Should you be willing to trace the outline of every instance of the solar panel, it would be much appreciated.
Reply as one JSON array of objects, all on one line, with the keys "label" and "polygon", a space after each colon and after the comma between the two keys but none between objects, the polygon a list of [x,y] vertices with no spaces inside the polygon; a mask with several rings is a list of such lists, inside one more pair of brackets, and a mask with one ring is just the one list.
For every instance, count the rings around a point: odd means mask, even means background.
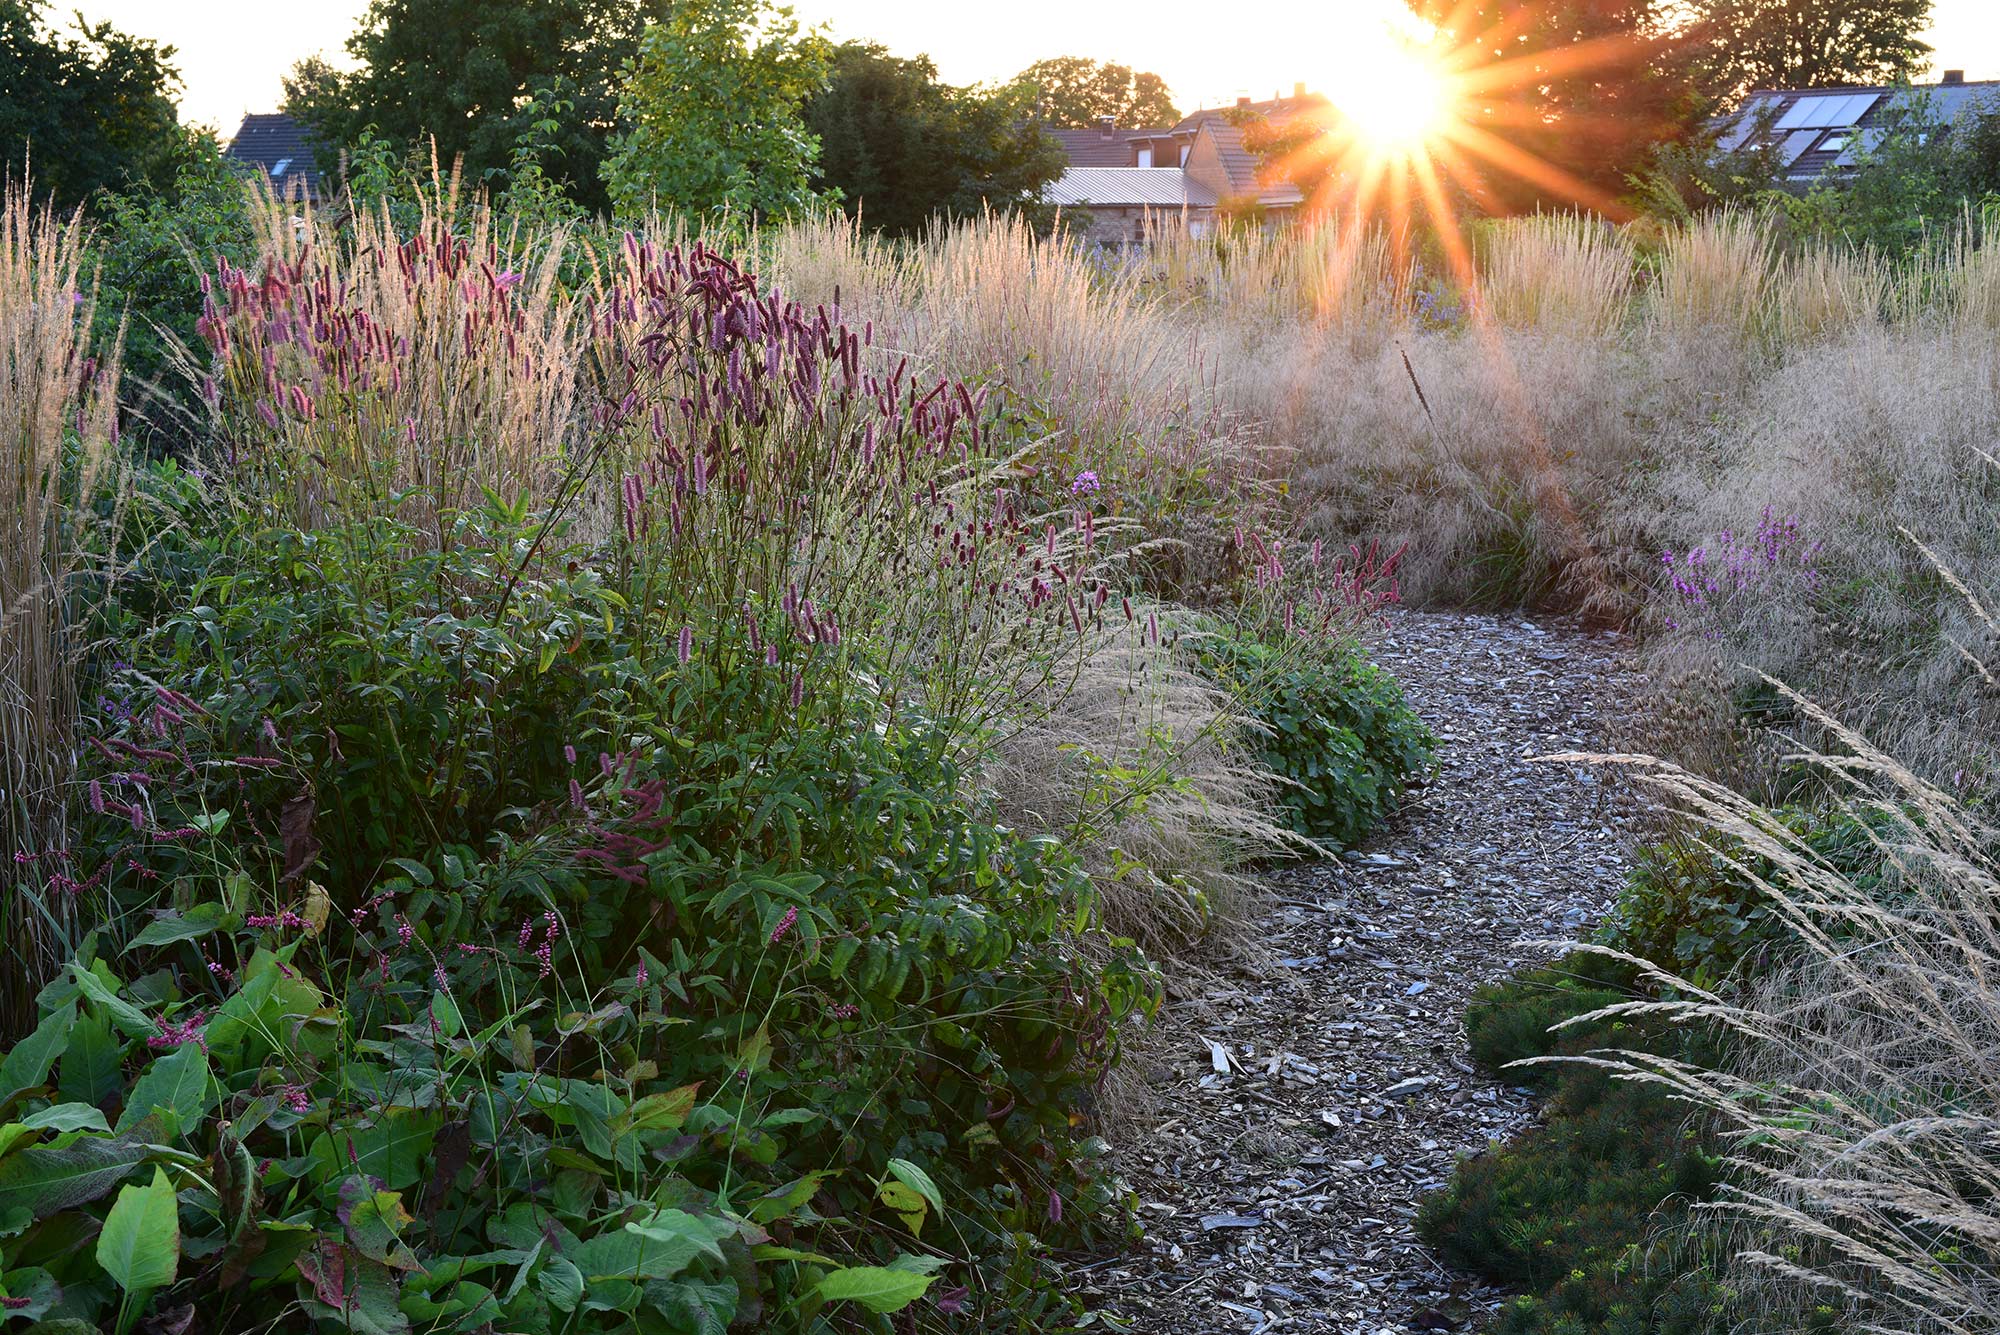
[{"label": "solar panel", "polygon": [[1880,98],[1880,94],[1871,92],[1849,96],[1842,109],[1841,118],[1835,124],[1841,126],[1852,126],[1858,124]]},{"label": "solar panel", "polygon": [[1881,97],[1878,93],[1836,94],[1805,97],[1793,105],[1775,127],[1780,130],[1825,129],[1855,125]]},{"label": "solar panel", "polygon": [[1815,130],[1794,131],[1787,136],[1779,152],[1779,164],[1781,168],[1790,166],[1806,153],[1820,136],[1821,131]]},{"label": "solar panel", "polygon": [[1829,97],[1802,97],[1782,117],[1774,128],[1781,130],[1792,130],[1823,125],[1817,118],[1825,110],[1830,109],[1827,104],[1835,100]]}]

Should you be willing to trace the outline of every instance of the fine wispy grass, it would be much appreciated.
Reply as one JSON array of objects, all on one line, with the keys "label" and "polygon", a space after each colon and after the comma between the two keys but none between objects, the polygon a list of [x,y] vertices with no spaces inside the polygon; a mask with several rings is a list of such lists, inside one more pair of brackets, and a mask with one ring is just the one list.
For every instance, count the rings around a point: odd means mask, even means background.
[{"label": "fine wispy grass", "polygon": [[[30,207],[26,191],[9,185],[0,201],[0,850],[14,863],[26,858],[55,871],[67,850],[68,785],[77,746],[75,666],[83,617],[76,582],[94,549],[94,508],[112,475],[117,346],[93,352],[89,336],[96,302],[91,275],[85,271],[82,223]],[[60,893],[32,898],[6,897],[3,942],[13,964],[1,1006],[15,1018],[69,944],[74,918],[68,898]]]}]

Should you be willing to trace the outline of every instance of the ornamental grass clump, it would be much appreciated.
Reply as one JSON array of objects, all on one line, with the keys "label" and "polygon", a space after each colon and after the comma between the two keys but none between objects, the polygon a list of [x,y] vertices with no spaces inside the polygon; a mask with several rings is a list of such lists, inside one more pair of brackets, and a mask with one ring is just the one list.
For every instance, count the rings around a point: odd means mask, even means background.
[{"label": "ornamental grass clump", "polygon": [[92,349],[95,292],[85,268],[82,222],[31,208],[26,187],[8,183],[0,197],[0,851],[0,930],[13,967],[0,994],[0,1031],[11,1031],[31,1013],[30,998],[85,928],[67,895],[46,893],[49,875],[63,875],[69,851],[68,819],[76,804],[77,708],[76,674],[86,612],[79,580],[90,568],[100,501],[116,477],[118,347]]}]

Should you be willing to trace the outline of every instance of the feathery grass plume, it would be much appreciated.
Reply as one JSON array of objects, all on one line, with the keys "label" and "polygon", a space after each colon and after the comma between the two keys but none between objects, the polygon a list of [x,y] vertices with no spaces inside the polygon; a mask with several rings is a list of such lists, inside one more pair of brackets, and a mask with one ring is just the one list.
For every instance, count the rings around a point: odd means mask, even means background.
[{"label": "feathery grass plume", "polygon": [[1494,321],[1508,327],[1589,338],[1611,338],[1625,322],[1631,306],[1635,257],[1630,240],[1610,223],[1580,213],[1568,212],[1510,220],[1497,224],[1486,233],[1480,256],[1479,293],[1482,308]]},{"label": "feathery grass plume", "polygon": [[0,996],[0,1031],[13,1034],[34,1017],[33,995],[67,956],[77,918],[66,875],[68,790],[77,743],[75,671],[80,619],[74,584],[94,544],[87,530],[106,488],[115,489],[118,344],[94,352],[89,342],[96,297],[85,270],[81,215],[65,221],[30,205],[26,185],[9,182],[0,198],[0,460],[0,849],[6,850],[0,872],[10,891],[0,903],[6,950],[14,962]]},{"label": "feathery grass plume", "polygon": [[1651,317],[1656,327],[1683,340],[1722,339],[1739,351],[1757,347],[1769,331],[1770,294],[1775,268],[1776,252],[1774,230],[1766,216],[1732,207],[1700,218],[1668,233],[1661,257],[1658,281],[1651,300]]},{"label": "feathery grass plume", "polygon": [[1632,1053],[1596,1054],[1632,1078],[1659,1082],[1711,1114],[1733,1139],[1731,1186],[1716,1206],[1732,1223],[1743,1285],[1763,1314],[1758,1330],[1847,1329],[1971,1334],[2000,1321],[2000,1037],[2000,913],[2000,835],[1970,810],[1816,706],[1787,692],[1789,700],[1837,745],[1802,756],[1843,812],[1866,821],[1885,875],[1865,886],[1818,855],[1773,812],[1715,782],[1648,760],[1641,776],[1709,831],[1712,851],[1749,878],[1788,926],[1793,945],[1785,964],[1728,999],[1668,979],[1686,999],[1651,1004],[1688,1021],[1725,1027],[1731,1057],[1716,1071]]},{"label": "feathery grass plume", "polygon": [[1773,329],[1783,345],[1791,349],[1869,329],[1879,323],[1889,305],[1894,284],[1888,265],[1872,248],[1855,248],[1815,242],[1784,258],[1771,294]]}]

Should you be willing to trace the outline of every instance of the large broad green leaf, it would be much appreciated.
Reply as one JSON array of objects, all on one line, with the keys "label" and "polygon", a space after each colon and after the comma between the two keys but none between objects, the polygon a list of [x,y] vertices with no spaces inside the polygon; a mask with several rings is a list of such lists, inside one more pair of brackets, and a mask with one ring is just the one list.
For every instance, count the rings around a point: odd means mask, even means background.
[{"label": "large broad green leaf", "polygon": [[399,1193],[373,1190],[360,1178],[349,1180],[363,1185],[360,1191],[352,1193],[344,1185],[342,1195],[346,1211],[346,1228],[349,1239],[363,1256],[398,1270],[415,1270],[420,1268],[417,1258],[404,1240],[414,1219],[404,1207]]},{"label": "large broad green leaf", "polygon": [[0,1279],[0,1291],[9,1301],[5,1313],[9,1319],[39,1321],[62,1296],[62,1291],[49,1271],[38,1267],[27,1267],[6,1272]]},{"label": "large broad green leaf", "polygon": [[109,1019],[103,1012],[92,1008],[83,1013],[71,1031],[68,1045],[62,1056],[57,1090],[64,1100],[100,1106],[107,1104],[122,1089],[121,1060],[124,1040],[114,1037]]},{"label": "large broad green leaf", "polygon": [[193,907],[186,916],[173,911],[163,912],[124,947],[125,954],[142,947],[156,947],[199,938],[217,930],[224,911],[220,905],[204,904]]},{"label": "large broad green leaf", "polygon": [[139,1141],[87,1138],[60,1149],[31,1147],[0,1158],[0,1214],[21,1206],[30,1209],[36,1218],[44,1218],[105,1195],[137,1165],[155,1154],[155,1148]]},{"label": "large broad green leaf", "polygon": [[0,1063],[0,1108],[10,1103],[23,1092],[43,1085],[55,1063],[67,1047],[78,1012],[76,1003],[71,1001],[43,1018],[37,1028],[12,1049]]},{"label": "large broad green leaf", "polygon": [[111,986],[89,969],[72,962],[69,969],[79,991],[119,1029],[131,1038],[146,1038],[158,1033],[156,1025],[144,1012],[130,1002],[118,996]]},{"label": "large broad green leaf", "polygon": [[551,1305],[564,1312],[574,1311],[583,1295],[585,1286],[584,1276],[573,1262],[562,1256],[551,1257],[537,1277],[538,1288]]},{"label": "large broad green leaf", "polygon": [[121,1134],[141,1119],[160,1109],[173,1114],[172,1125],[182,1131],[190,1129],[209,1108],[212,1089],[207,1055],[197,1043],[187,1042],[155,1060],[135,1084],[115,1129]]},{"label": "large broad green leaf", "polygon": [[176,1194],[163,1169],[156,1166],[152,1181],[145,1186],[129,1185],[123,1188],[107,1216],[97,1242],[96,1257],[101,1267],[128,1294],[148,1293],[171,1284],[175,1280],[180,1249],[180,1235]]},{"label": "large broad green leaf", "polygon": [[655,1210],[648,1218],[627,1223],[626,1230],[663,1250],[665,1259],[653,1263],[672,1265],[674,1273],[705,1253],[720,1262],[724,1259],[719,1243],[724,1238],[737,1233],[737,1226],[729,1220],[713,1216],[698,1216],[676,1209]]},{"label": "large broad green leaf", "polygon": [[48,1107],[23,1119],[22,1125],[33,1130],[51,1129],[59,1132],[90,1130],[108,1133],[111,1129],[100,1109],[85,1103],[64,1103]]},{"label": "large broad green leaf", "polygon": [[879,1313],[894,1313],[923,1295],[933,1280],[930,1276],[884,1267],[862,1266],[836,1270],[823,1277],[817,1287],[819,1294],[829,1301],[852,1301]]},{"label": "large broad green leaf", "polygon": [[338,1181],[356,1173],[378,1178],[386,1189],[399,1192],[414,1186],[424,1174],[425,1159],[436,1137],[437,1115],[405,1109],[393,1109],[384,1111],[371,1126],[339,1126],[317,1137],[308,1152],[317,1161],[320,1181]]}]

